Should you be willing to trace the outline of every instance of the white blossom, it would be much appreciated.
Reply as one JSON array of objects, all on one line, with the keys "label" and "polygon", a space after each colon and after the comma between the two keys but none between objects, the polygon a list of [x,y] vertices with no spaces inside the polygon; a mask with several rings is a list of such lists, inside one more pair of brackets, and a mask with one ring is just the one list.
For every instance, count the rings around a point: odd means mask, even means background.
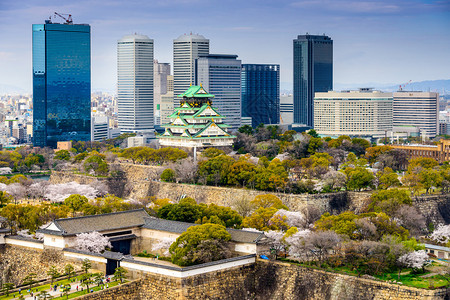
[{"label": "white blossom", "polygon": [[289,246],[289,255],[296,256],[303,252],[302,251],[305,245],[305,241],[304,239],[312,232],[308,229],[304,229],[297,232],[289,237],[285,238],[286,242]]},{"label": "white blossom", "polygon": [[450,238],[450,225],[440,225],[431,235],[430,237],[432,240],[436,242],[445,244],[449,242]]},{"label": "white blossom", "polygon": [[88,198],[92,199],[96,198],[98,194],[98,190],[93,187],[89,185],[80,184],[76,182],[70,182],[68,183],[58,184],[54,184],[47,187],[47,191],[45,197],[51,201],[56,202],[62,202],[68,197],[73,194],[79,194]]},{"label": "white blossom", "polygon": [[425,250],[420,250],[416,251],[405,254],[398,258],[398,262],[405,266],[409,268],[418,269],[423,268],[428,260],[428,256]]},{"label": "white blossom", "polygon": [[3,167],[1,168],[0,169],[0,175],[10,174],[12,173],[12,169],[8,167]]},{"label": "white blossom", "polygon": [[286,246],[283,241],[284,232],[280,231],[269,231],[265,233],[265,236],[270,240],[268,241],[271,248],[278,250],[284,250]]},{"label": "white blossom", "polygon": [[163,238],[160,240],[158,240],[158,242],[153,244],[152,247],[152,252],[157,252],[159,251],[163,253],[163,255],[168,256],[169,254],[169,249],[172,243],[175,242],[176,239],[172,238]]},{"label": "white blossom", "polygon": [[306,221],[304,215],[300,212],[290,211],[282,209],[280,209],[273,215],[275,216],[286,217],[286,221],[285,219],[286,224],[290,226],[291,227],[303,228],[305,225]]},{"label": "white blossom", "polygon": [[112,246],[107,237],[96,231],[93,231],[93,232],[77,234],[76,237],[76,248],[79,250],[97,253],[104,251],[106,247],[107,247],[111,248]]}]

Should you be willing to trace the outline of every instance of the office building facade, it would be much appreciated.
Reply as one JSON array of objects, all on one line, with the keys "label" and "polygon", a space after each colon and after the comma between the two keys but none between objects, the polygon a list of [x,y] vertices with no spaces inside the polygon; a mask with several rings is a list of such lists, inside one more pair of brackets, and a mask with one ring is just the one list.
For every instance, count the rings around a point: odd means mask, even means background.
[{"label": "office building facade", "polygon": [[255,127],[261,124],[278,124],[280,121],[280,65],[260,64],[242,64],[241,79],[242,90],[241,94],[242,100],[242,117],[252,117],[252,126]]},{"label": "office building facade", "polygon": [[293,122],[293,95],[291,94],[285,94],[280,96],[280,124],[292,124]]},{"label": "office building facade", "polygon": [[[163,95],[167,93],[167,79],[169,75],[170,77],[170,64],[168,63],[161,63],[157,61],[159,60],[154,60],[154,111],[156,116],[156,114],[158,105],[162,104],[161,103],[161,95]],[[160,124],[157,120],[154,124]]]},{"label": "office building facade", "polygon": [[174,87],[174,96],[175,106],[179,105],[179,101],[177,95],[184,93],[191,85],[196,85],[195,61],[202,55],[209,55],[209,40],[200,35],[192,34],[184,34],[173,41],[173,73],[174,79],[173,83]]},{"label": "office building facade", "polygon": [[196,62],[197,84],[202,86],[212,94],[214,95],[214,105],[218,112],[220,114],[226,118],[226,122],[230,127],[230,131],[237,130],[241,125],[241,61],[237,59],[238,55],[232,55],[210,54],[205,56],[201,56]]},{"label": "office building facade", "polygon": [[314,96],[316,92],[327,92],[333,90],[333,42],[330,37],[326,36],[308,35],[300,35],[293,42],[293,85],[294,123],[305,125],[312,128],[314,127]]},{"label": "office building facade", "polygon": [[397,91],[393,95],[393,126],[415,126],[419,128],[422,137],[433,138],[439,133],[439,94],[432,92]]},{"label": "office building facade", "polygon": [[340,135],[347,135],[353,137],[365,137],[375,139],[384,137],[388,131],[392,131],[392,120],[393,116],[392,111],[393,100],[392,93],[385,93],[368,89],[361,89],[358,91],[348,91],[338,92],[332,91],[325,93],[316,93],[314,101],[314,128],[321,136],[327,136],[336,137]]},{"label": "office building facade", "polygon": [[125,36],[118,41],[117,50],[117,67],[118,81],[117,85],[118,93],[117,103],[118,109],[118,125],[122,133],[125,132],[141,133],[150,132],[154,129],[153,84],[153,65],[154,47],[153,40],[144,35],[139,35],[135,34]]},{"label": "office building facade", "polygon": [[48,20],[43,24],[33,24],[32,29],[32,52],[33,92],[33,145],[43,147],[47,146],[56,148],[58,141],[66,141],[70,140],[81,141],[89,141],[91,137],[91,79],[90,26],[86,24],[56,24]]}]

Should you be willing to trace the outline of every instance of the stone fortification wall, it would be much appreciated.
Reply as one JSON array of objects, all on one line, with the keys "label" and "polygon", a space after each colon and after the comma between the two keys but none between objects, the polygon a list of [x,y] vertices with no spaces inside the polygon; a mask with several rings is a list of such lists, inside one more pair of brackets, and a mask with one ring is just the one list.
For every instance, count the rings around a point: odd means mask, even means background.
[{"label": "stone fortification wall", "polygon": [[[42,250],[26,248],[17,246],[3,245],[0,251],[0,281],[13,283],[14,285],[21,284],[24,277],[31,273],[37,273],[36,279],[38,280],[43,279],[48,277],[47,272],[50,266],[55,266],[60,273],[63,273],[64,267],[69,261],[65,260],[61,251],[48,249]],[[70,262],[75,268],[75,270],[80,270],[81,264],[74,262]]]},{"label": "stone fortification wall", "polygon": [[202,299],[241,300],[335,300],[370,300],[374,299],[381,300],[440,300],[447,299],[448,289],[429,290],[419,289],[346,275],[330,273],[318,270],[305,268],[290,264],[276,262],[258,261],[256,264],[232,268],[218,272],[214,272],[192,276],[185,278],[177,278],[147,273],[143,278],[111,289],[83,296],[77,299],[89,300],[106,299],[148,300],[152,299],[165,300],[198,300]]},{"label": "stone fortification wall", "polygon": [[448,294],[448,289],[430,290],[420,289],[368,279],[316,270],[285,263],[275,263],[258,260],[255,271],[254,299],[280,299],[317,300],[328,299],[351,300],[355,299],[364,300],[374,299],[381,300],[414,300],[418,299],[431,300],[448,299],[444,297]]},{"label": "stone fortification wall", "polygon": [[140,280],[136,280],[134,281],[128,282],[121,285],[100,291],[80,296],[75,299],[81,300],[140,300],[139,290],[141,289],[142,281]]},{"label": "stone fortification wall", "polygon": [[[148,166],[125,163],[116,164],[123,172],[123,177],[100,179],[105,180],[113,193],[120,197],[125,197],[137,199],[147,196],[155,196],[159,198],[169,198],[176,201],[183,195],[192,197],[202,203],[215,203],[219,205],[232,206],[235,200],[244,199],[252,199],[258,195],[270,193],[268,192],[246,189],[205,186],[161,182],[155,180],[162,171],[161,167]],[[314,205],[322,212],[339,213],[346,210],[351,210],[358,213],[365,207],[370,196],[370,192],[345,192],[326,194],[300,194],[276,193],[270,192],[278,197],[293,211],[300,211],[309,205]],[[434,195],[417,197],[413,200],[414,204],[428,220],[436,224],[450,224],[450,194],[444,195]],[[92,181],[92,177],[62,172],[53,172],[50,179],[52,183],[61,183],[73,181],[86,184]]]}]

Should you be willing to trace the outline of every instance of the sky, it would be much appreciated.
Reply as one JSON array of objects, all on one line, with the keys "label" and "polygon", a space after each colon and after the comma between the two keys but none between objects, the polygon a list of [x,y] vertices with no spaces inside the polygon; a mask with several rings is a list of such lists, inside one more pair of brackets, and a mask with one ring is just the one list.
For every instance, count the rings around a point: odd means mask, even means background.
[{"label": "sky", "polygon": [[386,84],[428,80],[450,79],[450,0],[297,0],[112,0],[108,1],[96,0],[0,0],[0,84],[15,86],[27,91],[32,91],[32,67],[31,60],[32,42],[32,24],[40,24],[55,12],[72,14],[74,22],[91,24],[92,91],[116,91],[116,42],[124,35],[135,33],[147,35],[154,40],[156,60],[172,63],[172,41],[182,34],[197,33],[210,39],[210,53],[227,54],[237,54],[243,63],[261,63],[280,64],[282,88],[289,89],[292,85],[293,38],[301,34],[325,34],[333,38],[334,48],[333,80],[335,84]]}]

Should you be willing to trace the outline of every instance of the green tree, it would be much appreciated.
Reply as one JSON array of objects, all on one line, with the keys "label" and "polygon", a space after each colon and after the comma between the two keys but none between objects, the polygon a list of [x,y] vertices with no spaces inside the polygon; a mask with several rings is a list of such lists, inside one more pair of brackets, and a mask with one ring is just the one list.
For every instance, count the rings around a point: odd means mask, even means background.
[{"label": "green tree", "polygon": [[109,173],[109,168],[104,156],[104,155],[96,153],[94,153],[87,157],[83,165],[86,172],[88,172],[93,171],[95,175],[105,176]]},{"label": "green tree", "polygon": [[381,173],[381,171],[377,172],[377,176],[379,180],[379,187],[383,189],[387,189],[391,187],[400,185],[400,181],[398,180],[398,176],[390,167],[386,167]]},{"label": "green tree", "polygon": [[11,202],[13,199],[13,197],[7,193],[3,191],[0,191],[0,207],[2,207],[7,204]]},{"label": "green tree", "polygon": [[438,187],[441,183],[443,180],[443,178],[438,170],[430,169],[423,169],[419,174],[420,182],[426,190],[426,194],[428,194],[431,188],[434,187]]},{"label": "green tree", "polygon": [[359,190],[363,189],[373,185],[374,176],[369,170],[359,167],[356,168],[348,170],[344,170],[344,174],[345,172],[347,176],[347,181],[346,186],[348,190],[356,190],[361,191]]},{"label": "green tree", "polygon": [[70,157],[70,152],[67,150],[60,150],[56,152],[55,153],[54,159],[62,160],[66,160],[66,161],[70,160],[71,156]]},{"label": "green tree", "polygon": [[318,137],[312,137],[309,141],[307,151],[309,152],[307,153],[314,154],[321,146],[322,148],[323,143],[322,139]]},{"label": "green tree", "polygon": [[317,130],[312,129],[308,131],[307,134],[314,138],[319,138],[319,136],[317,132],[315,131]]},{"label": "green tree", "polygon": [[412,200],[408,194],[405,190],[395,189],[391,189],[389,190],[381,190],[376,192],[371,195],[371,201],[368,207],[369,211],[383,212],[389,215],[393,215],[398,209],[402,205],[412,205]]},{"label": "green tree", "polygon": [[438,164],[438,163],[434,158],[420,157],[419,158],[411,159],[409,162],[408,170],[411,170],[419,166],[426,169],[431,169],[439,165]]},{"label": "green tree", "polygon": [[158,210],[158,217],[169,220],[186,222],[193,223],[198,220],[202,218],[202,211],[200,206],[196,204],[195,200],[191,198],[184,198],[177,204],[169,204],[162,207]]},{"label": "green tree", "polygon": [[403,175],[402,181],[405,186],[407,186],[410,191],[411,195],[414,195],[418,193],[423,187],[420,176],[414,173],[407,172],[404,176]]},{"label": "green tree", "polygon": [[66,264],[64,269],[64,273],[68,278],[70,280],[72,276],[76,275],[75,274],[74,270],[74,266],[70,264]]},{"label": "green tree", "polygon": [[54,279],[55,279],[61,276],[61,275],[58,271],[55,266],[52,265],[48,271],[47,272],[47,276],[48,274],[51,278],[51,283],[53,286]]},{"label": "green tree", "polygon": [[87,274],[83,274],[81,280],[81,285],[85,286],[86,288],[86,293],[89,293],[89,287],[92,283],[93,285],[93,279],[92,281],[91,275],[86,273]]},{"label": "green tree", "polygon": [[123,279],[124,279],[127,273],[127,270],[122,267],[119,267],[115,269],[114,277],[116,281],[120,280],[121,283],[123,283]]},{"label": "green tree", "polygon": [[227,257],[229,253],[225,246],[226,244],[231,238],[225,227],[217,224],[204,224],[202,225],[189,227],[185,232],[181,234],[173,244],[169,248],[171,255],[172,262],[178,265],[183,266],[206,262],[212,260],[222,259]]},{"label": "green tree", "polygon": [[251,202],[252,205],[256,208],[262,207],[264,208],[268,208],[273,207],[277,209],[288,209],[277,196],[270,194],[262,194],[264,195],[259,195],[254,198]]},{"label": "green tree", "polygon": [[244,218],[242,223],[243,227],[248,228],[254,228],[263,231],[274,230],[279,229],[275,225],[271,223],[271,219],[278,210],[278,209],[272,206],[273,207],[260,207],[253,212],[250,216]]},{"label": "green tree", "polygon": [[169,168],[167,168],[162,172],[160,177],[162,181],[169,182],[174,182],[176,176],[175,171]]},{"label": "green tree", "polygon": [[215,148],[206,148],[202,153],[202,157],[211,158],[221,155],[225,155],[225,152],[222,150]]},{"label": "green tree", "polygon": [[242,158],[237,161],[233,163],[230,167],[228,175],[228,184],[233,185],[241,185],[242,187],[247,186],[255,180],[256,170],[256,166],[245,159]]},{"label": "green tree", "polygon": [[207,184],[211,184],[215,185],[222,184],[227,184],[227,180],[231,165],[235,162],[234,159],[226,155],[219,155],[204,161],[199,161],[198,174],[201,178],[204,178]]},{"label": "green tree", "polygon": [[83,270],[85,274],[87,274],[92,265],[91,261],[87,258],[82,261],[82,270]]},{"label": "green tree", "polygon": [[14,288],[14,284],[12,283],[4,283],[2,287],[1,291],[7,295],[5,296],[9,296],[9,292]]},{"label": "green tree", "polygon": [[47,300],[47,299],[51,299],[53,298],[47,291],[43,290],[38,294],[38,299]]},{"label": "green tree", "polygon": [[253,135],[254,131],[252,127],[249,125],[244,125],[239,128],[238,127],[238,132],[243,133],[249,135]]},{"label": "green tree", "polygon": [[89,202],[88,198],[84,196],[77,194],[72,194],[64,200],[64,204],[71,209],[72,213],[72,216],[74,216],[75,212],[81,211],[81,210],[85,204]]},{"label": "green tree", "polygon": [[202,210],[202,218],[195,222],[201,224],[210,223],[219,224],[224,226],[228,228],[240,228],[243,218],[234,210],[229,207],[220,206],[213,203],[206,206],[204,203],[199,205],[204,207],[200,210]]},{"label": "green tree", "polygon": [[37,275],[36,273],[29,273],[29,274],[25,276],[23,280],[23,284],[26,286],[28,285],[31,290],[33,284],[37,282],[35,279]]}]

